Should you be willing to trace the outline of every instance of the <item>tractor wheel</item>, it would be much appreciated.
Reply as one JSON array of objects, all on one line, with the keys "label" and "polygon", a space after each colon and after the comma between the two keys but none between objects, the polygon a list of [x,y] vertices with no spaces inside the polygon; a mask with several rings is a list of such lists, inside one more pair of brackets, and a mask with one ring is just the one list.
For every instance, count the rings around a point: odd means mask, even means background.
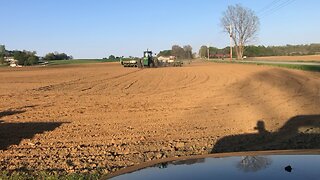
[{"label": "tractor wheel", "polygon": [[158,60],[156,59],[154,60],[155,66],[156,68],[160,66],[160,64]]},{"label": "tractor wheel", "polygon": [[139,59],[139,61],[137,61],[137,66],[138,68],[142,68],[142,63]]},{"label": "tractor wheel", "polygon": [[157,61],[154,61],[153,64],[154,64],[154,68],[157,68],[158,66],[158,65]]}]

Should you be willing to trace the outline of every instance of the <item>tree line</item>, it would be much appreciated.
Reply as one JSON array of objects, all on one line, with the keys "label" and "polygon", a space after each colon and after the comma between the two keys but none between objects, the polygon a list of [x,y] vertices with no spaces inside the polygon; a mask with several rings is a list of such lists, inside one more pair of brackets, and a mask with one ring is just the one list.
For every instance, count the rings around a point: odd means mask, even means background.
[{"label": "tree line", "polygon": [[16,50],[10,51],[6,50],[4,45],[0,45],[0,64],[5,64],[5,57],[13,57],[16,61],[17,59],[17,64],[20,65],[28,66],[31,65],[38,64],[39,58],[39,56],[37,56],[35,51],[30,51],[22,50],[24,51]]},{"label": "tree line", "polygon": [[18,64],[21,65],[28,66],[38,64],[39,60],[39,57],[37,56],[35,51],[31,52],[32,51],[27,51],[23,50],[25,51],[14,51],[13,54],[14,59],[18,61]]},{"label": "tree line", "polygon": [[167,57],[170,56],[174,56],[178,59],[190,59],[194,58],[194,55],[192,51],[193,49],[190,45],[186,45],[182,47],[178,45],[173,45],[171,49],[172,50],[164,50],[159,52],[158,56],[163,56]]},{"label": "tree line", "polygon": [[68,55],[65,53],[53,52],[55,53],[49,53],[45,55],[43,59],[46,60],[69,60],[73,59],[73,57]]},{"label": "tree line", "polygon": [[[204,45],[200,47],[199,52],[199,54],[198,52],[200,58],[208,58],[208,56],[209,54],[211,58],[213,58],[217,55],[224,55],[226,56],[230,54],[230,47],[227,47],[220,49],[216,47],[209,47]],[[233,48],[233,52],[235,55],[235,52]]]},{"label": "tree line", "polygon": [[19,50],[15,50],[9,51],[11,50],[6,50],[5,45],[0,45],[0,64],[5,64],[8,62],[5,62],[5,57],[10,57],[14,58],[17,62],[18,65],[28,66],[37,64],[42,60],[48,61],[51,60],[68,60],[73,59],[73,57],[68,55],[65,53],[57,53],[59,52],[49,53],[47,54],[42,58],[38,56],[37,55],[36,51]]},{"label": "tree line", "polygon": [[276,46],[247,46],[245,49],[245,54],[249,57],[269,56],[287,56],[306,55],[316,55],[320,54],[320,44],[307,44],[305,45],[296,45]]},{"label": "tree line", "polygon": [[113,62],[116,61],[120,61],[121,57],[116,56],[118,57],[115,56],[115,55],[111,55],[108,57],[103,58],[104,61],[109,61]]},{"label": "tree line", "polygon": [[[316,55],[320,54],[320,44],[307,44],[305,45],[296,45],[274,46],[265,46],[261,45],[257,46],[252,45],[244,47],[244,51],[243,56],[252,57],[273,56],[287,56],[308,55]],[[216,47],[209,47],[209,51],[210,57],[215,57],[215,55],[229,55],[230,53],[230,47],[229,46],[220,49]],[[208,58],[208,47],[204,45],[200,47],[199,53],[199,57],[204,58]],[[235,58],[236,56],[236,51],[237,50],[233,49],[233,54]]]}]

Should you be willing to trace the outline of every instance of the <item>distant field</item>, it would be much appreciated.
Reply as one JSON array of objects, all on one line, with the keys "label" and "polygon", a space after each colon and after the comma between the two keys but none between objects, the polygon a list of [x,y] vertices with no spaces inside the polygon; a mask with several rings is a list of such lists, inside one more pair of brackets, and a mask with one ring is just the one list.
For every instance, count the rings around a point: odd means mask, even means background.
[{"label": "distant field", "polygon": [[258,60],[262,60],[279,61],[309,61],[320,62],[320,55],[308,55],[304,56],[276,56],[260,57],[256,57],[250,58],[248,59]]},{"label": "distant field", "polygon": [[52,65],[60,65],[75,64],[81,64],[94,63],[109,62],[118,62],[116,61],[107,60],[99,59],[77,59],[73,60],[59,60],[49,61],[49,64]]}]

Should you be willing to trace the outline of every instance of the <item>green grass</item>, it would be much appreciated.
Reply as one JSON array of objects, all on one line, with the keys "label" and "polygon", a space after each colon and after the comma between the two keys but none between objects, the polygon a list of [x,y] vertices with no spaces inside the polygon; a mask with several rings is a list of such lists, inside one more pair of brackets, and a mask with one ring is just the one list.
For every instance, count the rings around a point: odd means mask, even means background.
[{"label": "green grass", "polygon": [[10,173],[6,171],[2,171],[1,173],[0,171],[0,179],[3,180],[20,180],[25,179],[32,180],[43,179],[56,180],[60,179],[65,180],[76,180],[81,179],[79,180],[91,179],[93,180],[102,178],[101,177],[101,174],[96,173],[94,174],[79,174],[75,173],[71,174],[63,174],[55,172],[43,172],[45,171],[29,173],[27,172],[14,172]]},{"label": "green grass", "polygon": [[233,61],[223,60],[225,61],[217,60],[209,60],[212,62],[219,63],[223,63],[240,64],[249,64],[262,65],[271,66],[287,68],[291,69],[295,69],[307,71],[311,71],[320,72],[320,66],[318,65],[305,65],[287,64],[273,64],[265,63],[247,62],[241,62]]},{"label": "green grass", "polygon": [[[309,63],[307,62],[312,63],[319,63],[319,61],[315,60],[289,60],[283,59],[285,60],[281,60],[281,62],[300,62]],[[250,58],[250,57],[244,60],[262,61],[267,61],[276,62],[280,60],[265,59],[261,60],[262,59]]]},{"label": "green grass", "polygon": [[269,64],[259,63],[255,63],[258,65],[267,65],[271,66],[282,67],[286,68],[295,69],[307,71],[311,71],[320,72],[320,66],[314,65],[301,65],[285,64]]},{"label": "green grass", "polygon": [[[53,65],[63,65],[80,64],[86,64],[95,63],[112,62],[119,62],[119,60],[100,59],[76,59],[74,60],[54,60],[48,61],[50,66]],[[0,68],[3,67],[8,67],[8,65],[6,64],[0,64]]]},{"label": "green grass", "polygon": [[117,61],[112,60],[98,59],[76,59],[74,60],[59,60],[49,61],[49,65],[60,65],[77,64],[83,64],[94,63],[111,62],[119,62]]},{"label": "green grass", "polygon": [[298,60],[294,61],[289,61],[292,62],[305,62],[308,63],[306,62],[315,63],[319,63],[319,61],[313,60]]}]

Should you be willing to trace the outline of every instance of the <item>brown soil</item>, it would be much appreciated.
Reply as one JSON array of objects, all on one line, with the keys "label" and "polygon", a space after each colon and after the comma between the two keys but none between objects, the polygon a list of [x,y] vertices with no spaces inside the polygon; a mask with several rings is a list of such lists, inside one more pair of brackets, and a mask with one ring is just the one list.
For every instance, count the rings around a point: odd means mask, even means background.
[{"label": "brown soil", "polygon": [[[265,130],[272,133],[278,131],[290,119],[298,115],[315,115],[320,114],[319,108],[320,100],[320,74],[316,73],[263,66],[235,64],[219,64],[198,62],[181,68],[165,68],[149,69],[123,68],[119,64],[109,63],[33,68],[29,67],[20,69],[0,68],[0,81],[1,85],[0,98],[0,170],[40,170],[78,172],[91,172],[97,170],[102,170],[106,173],[155,159],[180,156],[206,154],[211,153],[215,144],[221,139],[227,136],[239,134],[252,134],[257,133],[256,127],[259,120],[265,122]],[[231,149],[238,144],[230,144]],[[318,120],[319,116],[313,116]]]},{"label": "brown soil", "polygon": [[262,57],[258,57],[251,58],[249,59],[260,60],[279,61],[311,61],[320,62],[320,55],[307,55],[303,56],[272,56]]}]

